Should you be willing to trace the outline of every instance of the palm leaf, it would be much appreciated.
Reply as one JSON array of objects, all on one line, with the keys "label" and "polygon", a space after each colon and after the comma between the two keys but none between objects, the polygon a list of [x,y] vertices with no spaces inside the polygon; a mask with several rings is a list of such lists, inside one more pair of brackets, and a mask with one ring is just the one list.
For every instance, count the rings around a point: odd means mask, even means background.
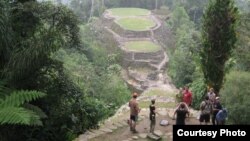
[{"label": "palm leaf", "polygon": [[0,101],[1,102],[0,104],[0,108],[9,107],[17,107],[25,103],[25,102],[29,102],[45,96],[46,94],[41,92],[35,91],[30,91],[20,90],[22,91],[17,91],[10,94],[10,96],[7,96],[4,101]]},{"label": "palm leaf", "polygon": [[32,111],[21,107],[8,107],[2,108],[1,106],[0,111],[0,125],[6,124],[10,124],[27,125],[42,125],[42,122],[40,121],[40,117]]}]

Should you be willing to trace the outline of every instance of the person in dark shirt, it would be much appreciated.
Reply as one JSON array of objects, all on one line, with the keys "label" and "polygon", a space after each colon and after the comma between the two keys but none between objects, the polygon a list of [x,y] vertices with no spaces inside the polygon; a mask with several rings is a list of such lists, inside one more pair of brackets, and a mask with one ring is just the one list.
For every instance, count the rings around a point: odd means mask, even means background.
[{"label": "person in dark shirt", "polygon": [[154,131],[155,126],[156,122],[156,110],[155,103],[155,99],[153,99],[152,98],[151,103],[149,107],[150,111],[149,119],[150,117],[150,133],[153,133]]},{"label": "person in dark shirt", "polygon": [[224,107],[221,111],[220,109],[216,116],[216,120],[218,125],[225,125],[226,119],[228,115],[227,113],[227,109],[225,108]]},{"label": "person in dark shirt", "polygon": [[213,109],[212,113],[213,111],[212,116],[212,124],[215,125],[217,124],[218,126],[218,121],[216,121],[216,116],[220,109],[221,111],[222,109],[222,107],[220,103],[220,99],[221,98],[217,97],[216,96],[215,101],[213,105],[213,106],[212,110]]},{"label": "person in dark shirt", "polygon": [[181,102],[178,106],[174,113],[174,118],[176,114],[177,115],[176,120],[176,125],[185,125],[185,122],[186,116],[189,116],[189,112],[188,107],[184,102]]}]

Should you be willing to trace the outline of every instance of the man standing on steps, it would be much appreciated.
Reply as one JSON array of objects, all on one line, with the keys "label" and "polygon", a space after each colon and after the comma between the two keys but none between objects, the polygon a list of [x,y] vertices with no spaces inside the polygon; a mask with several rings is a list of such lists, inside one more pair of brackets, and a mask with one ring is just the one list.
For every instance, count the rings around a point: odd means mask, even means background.
[{"label": "man standing on steps", "polygon": [[133,93],[132,99],[129,101],[130,113],[130,121],[129,119],[130,130],[135,133],[137,133],[136,128],[136,123],[138,119],[138,115],[140,111],[140,109],[138,103],[136,99],[138,95],[137,93]]}]

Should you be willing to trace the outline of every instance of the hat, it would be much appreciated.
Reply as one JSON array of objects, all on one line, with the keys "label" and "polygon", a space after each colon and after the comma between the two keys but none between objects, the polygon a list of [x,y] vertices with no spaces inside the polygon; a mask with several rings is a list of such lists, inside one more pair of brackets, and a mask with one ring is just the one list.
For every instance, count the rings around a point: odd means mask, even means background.
[{"label": "hat", "polygon": [[217,100],[221,98],[219,97],[214,98]]}]

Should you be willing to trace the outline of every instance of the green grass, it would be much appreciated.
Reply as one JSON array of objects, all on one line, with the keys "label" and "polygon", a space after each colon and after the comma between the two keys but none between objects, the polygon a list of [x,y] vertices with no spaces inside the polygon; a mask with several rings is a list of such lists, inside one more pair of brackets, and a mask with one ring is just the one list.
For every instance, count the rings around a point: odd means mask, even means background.
[{"label": "green grass", "polygon": [[121,17],[132,16],[140,16],[149,15],[150,13],[150,11],[145,9],[137,8],[112,8],[114,9],[109,9],[112,13],[112,15]]},{"label": "green grass", "polygon": [[155,22],[149,19],[141,18],[123,18],[119,19],[115,22],[118,24],[123,28],[128,30],[137,31],[142,31],[149,30],[150,28],[155,26]]},{"label": "green grass", "polygon": [[125,43],[125,46],[124,47],[129,50],[131,51],[140,52],[155,52],[159,50],[160,50],[160,46],[157,45],[152,42],[148,41],[133,41]]},{"label": "green grass", "polygon": [[[176,106],[175,102],[157,102],[157,100],[155,106],[156,104],[156,108],[172,108]],[[139,101],[139,107],[142,108],[148,108],[151,103],[151,101]]]}]

